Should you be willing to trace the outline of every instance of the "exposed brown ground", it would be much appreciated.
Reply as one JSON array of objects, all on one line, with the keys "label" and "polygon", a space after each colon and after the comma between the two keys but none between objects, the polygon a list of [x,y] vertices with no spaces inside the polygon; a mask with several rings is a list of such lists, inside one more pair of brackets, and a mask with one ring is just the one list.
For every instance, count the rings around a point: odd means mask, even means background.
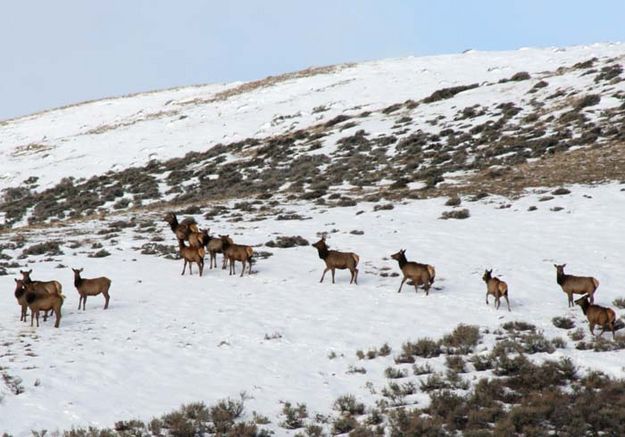
[{"label": "exposed brown ground", "polygon": [[556,187],[569,184],[592,184],[615,180],[625,180],[625,144],[618,143],[592,148],[580,149],[570,152],[558,153],[531,163],[522,164],[511,168],[493,169],[486,169],[466,178],[463,184],[446,186],[442,183],[440,188],[431,191],[433,195],[448,195],[477,194],[483,192],[511,197],[518,197],[526,188],[537,187]]},{"label": "exposed brown ground", "polygon": [[217,93],[209,99],[195,99],[183,102],[182,104],[199,104],[210,103],[227,100],[230,97],[247,93],[257,89],[270,87],[284,81],[325,74],[330,74],[355,65],[356,64],[346,64],[318,67],[310,67],[303,70],[282,74],[275,76],[269,76],[262,79],[244,83],[240,85]]}]

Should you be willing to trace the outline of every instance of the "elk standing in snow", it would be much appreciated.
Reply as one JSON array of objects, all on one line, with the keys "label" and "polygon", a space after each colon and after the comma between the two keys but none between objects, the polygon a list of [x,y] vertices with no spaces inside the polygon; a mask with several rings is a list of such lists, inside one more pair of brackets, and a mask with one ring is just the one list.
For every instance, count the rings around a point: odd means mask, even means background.
[{"label": "elk standing in snow", "polygon": [[[228,240],[230,245],[233,243],[229,236],[230,235],[219,235],[219,238],[211,238],[206,245],[206,249],[208,250],[210,257],[210,268],[213,269],[213,262],[216,269],[217,267],[217,263],[216,259],[217,253],[224,253],[223,249],[224,245],[224,238]],[[225,254],[224,254],[223,259],[222,269],[226,269],[226,264],[227,260]]]},{"label": "elk standing in snow", "polygon": [[224,257],[229,261],[229,274],[232,275],[236,274],[235,267],[235,261],[239,261],[242,262],[242,271],[240,276],[242,277],[245,271],[246,263],[249,263],[248,275],[251,274],[252,263],[251,258],[253,255],[253,249],[251,246],[245,245],[234,244],[232,239],[227,236],[221,236]]},{"label": "elk standing in snow", "polygon": [[594,336],[594,329],[597,324],[603,328],[599,336],[600,336],[604,333],[606,329],[611,329],[613,336],[613,340],[615,337],[615,325],[616,315],[614,311],[610,308],[603,307],[598,305],[591,304],[587,295],[585,295],[575,301],[575,303],[581,307],[589,322],[590,333]]},{"label": "elk standing in snow", "polygon": [[163,219],[169,224],[172,231],[175,235],[178,240],[188,240],[190,233],[195,232],[199,232],[195,219],[191,218],[185,218],[182,222],[178,222],[176,214],[172,212],[168,212]]},{"label": "elk standing in snow", "polygon": [[[62,286],[59,282],[55,280],[49,281],[33,281],[30,276],[32,269],[25,271],[20,271],[24,284],[32,284],[36,287],[42,289],[46,291],[50,294],[55,294],[62,295]],[[48,311],[44,311],[44,321],[47,321]]]},{"label": "elk standing in snow", "polygon": [[82,268],[78,269],[73,269],[74,275],[74,284],[80,296],[78,309],[80,310],[81,304],[82,302],[82,309],[85,310],[87,296],[95,296],[101,293],[105,296],[105,304],[104,309],[107,309],[110,300],[109,289],[112,281],[106,277],[101,277],[89,279],[82,278],[80,274],[83,270]]},{"label": "elk standing in snow", "polygon": [[507,283],[503,281],[496,277],[492,277],[492,269],[490,270],[485,270],[484,274],[482,278],[486,284],[487,288],[486,297],[486,304],[488,304],[488,296],[492,294],[495,298],[496,309],[498,309],[500,305],[500,299],[502,296],[505,297],[509,311],[511,311],[508,296],[508,288]]},{"label": "elk standing in snow", "polygon": [[357,266],[359,262],[359,256],[352,252],[341,252],[333,250],[329,250],[324,236],[322,239],[311,245],[318,250],[319,257],[325,262],[326,266],[319,283],[323,282],[326,271],[331,270],[332,274],[332,283],[335,283],[335,269],[348,269],[351,275],[350,284],[353,282],[357,285],[358,270]]},{"label": "elk standing in snow", "polygon": [[410,279],[413,283],[416,292],[418,292],[418,286],[422,285],[426,293],[426,296],[429,295],[429,290],[435,279],[435,271],[434,267],[430,265],[407,261],[405,254],[406,250],[404,248],[398,252],[391,255],[391,258],[397,260],[404,277],[401,282],[398,292],[399,294],[406,280]]},{"label": "elk standing in snow", "polygon": [[27,322],[27,313],[28,305],[26,301],[26,293],[23,279],[14,279],[16,283],[16,288],[14,294],[16,299],[18,303],[21,307],[21,312],[20,321]]},{"label": "elk standing in snow", "polygon": [[204,247],[192,247],[186,246],[183,240],[178,240],[179,244],[179,250],[181,257],[184,261],[183,270],[181,275],[184,275],[186,269],[187,263],[189,266],[189,272],[192,276],[192,264],[195,263],[197,264],[199,271],[199,276],[202,276],[204,264]]},{"label": "elk standing in snow", "polygon": [[557,282],[568,296],[568,304],[570,308],[574,306],[572,294],[587,294],[591,304],[594,302],[594,293],[599,285],[599,281],[592,277],[585,277],[570,275],[564,273],[564,268],[567,264],[559,265],[553,264],[557,271]]},{"label": "elk standing in snow", "polygon": [[64,301],[64,296],[61,294],[51,294],[41,288],[34,286],[32,282],[24,284],[25,292],[25,297],[27,304],[31,311],[31,326],[33,326],[33,321],[36,317],[37,327],[39,327],[39,311],[52,311],[55,313],[56,317],[55,327],[58,328],[60,324],[61,314],[61,308]]}]

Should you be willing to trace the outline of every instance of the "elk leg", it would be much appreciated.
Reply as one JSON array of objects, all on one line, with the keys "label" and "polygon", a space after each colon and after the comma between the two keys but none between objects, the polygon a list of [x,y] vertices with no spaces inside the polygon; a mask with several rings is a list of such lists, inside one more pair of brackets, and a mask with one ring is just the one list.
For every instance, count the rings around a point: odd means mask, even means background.
[{"label": "elk leg", "polygon": [[320,283],[322,283],[324,279],[324,277],[327,271],[331,269],[330,268],[326,268],[323,272],[321,279],[320,278]]},{"label": "elk leg", "polygon": [[507,294],[503,296],[505,297],[507,303],[508,309],[510,312],[511,310],[509,300]]},{"label": "elk leg", "polygon": [[188,261],[184,260],[183,270],[181,274],[182,275],[184,275],[186,268],[187,262]]},{"label": "elk leg", "polygon": [[202,276],[203,272],[204,264],[204,260],[202,259],[201,258],[200,263],[199,267],[198,267],[200,271],[199,275]]},{"label": "elk leg", "polygon": [[335,268],[333,268],[331,269],[332,277],[332,282],[334,285],[335,281]]},{"label": "elk leg", "polygon": [[592,305],[594,302],[594,290],[592,294],[591,292],[589,295],[589,300]]},{"label": "elk leg", "polygon": [[59,307],[59,310],[56,310],[54,311],[56,316],[55,328],[59,328],[61,316],[60,309]]},{"label": "elk leg", "polygon": [[189,274],[192,275],[192,264],[194,264],[190,261],[188,262],[189,268]]},{"label": "elk leg", "polygon": [[79,300],[78,310],[82,309],[81,308],[82,299],[82,295],[80,295]]},{"label": "elk leg", "polygon": [[357,286],[358,284],[357,280],[359,271],[357,268],[354,268],[355,273],[354,276],[354,282]]},{"label": "elk leg", "polygon": [[108,308],[110,296],[108,292],[104,292],[105,302],[104,309],[106,309]]},{"label": "elk leg", "polygon": [[488,301],[489,293],[487,290],[486,297],[486,302],[487,306],[489,303]]},{"label": "elk leg", "polygon": [[87,310],[86,309],[86,305],[87,295],[84,295],[83,298],[83,311]]},{"label": "elk leg", "polygon": [[400,293],[403,286],[403,285],[407,279],[407,277],[404,277],[401,282],[399,289],[398,288],[398,293]]},{"label": "elk leg", "polygon": [[223,258],[223,262],[222,269],[225,270],[226,268],[226,256],[224,253]]},{"label": "elk leg", "polygon": [[31,327],[33,327],[34,318],[35,314],[35,312],[32,308],[31,311]]},{"label": "elk leg", "polygon": [[251,275],[252,266],[252,262],[251,258],[248,262],[249,266],[248,273],[248,275]]},{"label": "elk leg", "polygon": [[594,323],[590,323],[590,326],[589,326],[591,334],[594,336],[595,335],[594,332],[595,325]]},{"label": "elk leg", "polygon": [[568,297],[569,307],[570,307],[574,306],[572,293],[568,293]]},{"label": "elk leg", "polygon": [[36,318],[36,326],[39,327],[39,310],[37,310],[35,314]]},{"label": "elk leg", "polygon": [[500,299],[501,298],[497,297],[495,299],[495,305],[497,310],[499,309],[500,305]]},{"label": "elk leg", "polygon": [[240,261],[242,262],[242,269],[240,277],[243,277],[245,271],[246,261],[244,260]]},{"label": "elk leg", "polygon": [[427,297],[429,294],[430,284],[428,281],[424,287],[426,295]]}]

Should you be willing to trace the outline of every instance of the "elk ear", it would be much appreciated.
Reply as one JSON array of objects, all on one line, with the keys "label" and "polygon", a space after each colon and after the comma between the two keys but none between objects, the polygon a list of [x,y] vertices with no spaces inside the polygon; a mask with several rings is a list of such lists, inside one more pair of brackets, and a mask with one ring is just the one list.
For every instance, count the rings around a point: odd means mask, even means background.
[{"label": "elk ear", "polygon": [[31,269],[26,272],[30,274],[31,272],[32,274],[32,269]]},{"label": "elk ear", "polygon": [[84,269],[85,268],[81,268],[77,270],[79,271],[77,272],[81,273]]},{"label": "elk ear", "polygon": [[553,265],[557,270],[558,266],[559,265],[554,264]]},{"label": "elk ear", "polygon": [[566,267],[566,263],[562,265],[562,268]]},{"label": "elk ear", "polygon": [[18,282],[18,279],[14,278],[13,278],[16,283]]}]

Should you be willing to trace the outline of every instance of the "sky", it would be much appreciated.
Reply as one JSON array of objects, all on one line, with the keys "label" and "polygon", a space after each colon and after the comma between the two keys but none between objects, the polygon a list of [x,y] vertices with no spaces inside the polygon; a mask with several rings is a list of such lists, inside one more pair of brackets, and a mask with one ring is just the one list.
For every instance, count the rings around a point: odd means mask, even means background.
[{"label": "sky", "polygon": [[454,0],[318,0],[310,1],[288,0],[28,0],[10,1],[0,2],[0,120],[87,100],[184,85],[251,80],[313,66],[397,57],[457,53],[467,49],[484,50],[510,50],[525,47],[567,46],[610,41],[625,41],[625,2],[618,0],[476,0],[470,1]]}]

